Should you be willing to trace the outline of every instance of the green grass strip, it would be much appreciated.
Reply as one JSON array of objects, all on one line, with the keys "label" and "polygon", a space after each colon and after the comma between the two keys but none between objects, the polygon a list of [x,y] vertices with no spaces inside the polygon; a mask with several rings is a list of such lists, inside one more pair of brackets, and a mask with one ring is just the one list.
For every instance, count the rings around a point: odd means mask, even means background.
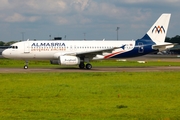
[{"label": "green grass strip", "polygon": [[[141,67],[158,66],[180,66],[180,61],[175,61],[177,62],[173,61],[171,62],[163,61],[157,60],[159,61],[146,61],[146,63],[142,64],[144,63],[139,63],[136,61],[128,61],[122,62],[124,61],[108,60],[103,60],[99,61],[93,61],[90,63],[94,66],[92,67]],[[25,63],[23,60],[18,60],[4,59],[0,59],[0,68],[14,68],[18,67],[19,68],[23,68],[23,67]],[[29,67],[32,68],[45,68],[50,67],[54,68],[69,67],[67,66],[55,65],[51,65],[49,61],[45,60],[40,61],[30,60],[29,63]],[[79,66],[75,66],[73,67],[77,67]]]},{"label": "green grass strip", "polygon": [[71,119],[76,120],[114,120],[141,119],[139,120],[150,119],[161,120],[180,119],[180,76],[179,72],[145,72],[141,73],[131,72],[120,73],[112,72],[110,73],[14,73],[0,73],[0,119],[40,119],[67,120]]}]

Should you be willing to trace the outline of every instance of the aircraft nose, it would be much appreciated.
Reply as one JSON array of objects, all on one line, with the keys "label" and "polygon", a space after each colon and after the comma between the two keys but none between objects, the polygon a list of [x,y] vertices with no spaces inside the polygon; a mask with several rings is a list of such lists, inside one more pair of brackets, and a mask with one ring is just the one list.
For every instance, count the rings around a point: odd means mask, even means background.
[{"label": "aircraft nose", "polygon": [[9,54],[10,53],[6,50],[5,49],[2,53],[2,56],[6,58],[8,58]]}]

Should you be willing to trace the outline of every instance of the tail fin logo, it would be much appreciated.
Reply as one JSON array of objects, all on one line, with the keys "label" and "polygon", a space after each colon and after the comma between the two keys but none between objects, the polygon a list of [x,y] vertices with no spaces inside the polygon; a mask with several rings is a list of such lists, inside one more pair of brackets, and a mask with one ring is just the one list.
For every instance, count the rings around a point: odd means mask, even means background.
[{"label": "tail fin logo", "polygon": [[163,26],[159,27],[161,26],[155,26],[152,31],[152,34],[154,32],[160,34],[158,33],[163,33],[164,32],[165,34],[165,30]]}]

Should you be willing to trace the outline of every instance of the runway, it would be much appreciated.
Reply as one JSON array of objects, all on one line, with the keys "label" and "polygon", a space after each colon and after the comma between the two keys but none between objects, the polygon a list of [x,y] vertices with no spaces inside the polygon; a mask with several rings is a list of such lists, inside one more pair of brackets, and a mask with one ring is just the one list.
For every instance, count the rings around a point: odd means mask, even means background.
[{"label": "runway", "polygon": [[88,73],[93,72],[150,72],[167,71],[180,71],[180,66],[176,67],[178,66],[169,66],[167,67],[123,67],[125,68],[121,67],[97,67],[90,70],[75,68],[31,68],[27,69],[19,68],[0,68],[0,73],[42,73],[57,72],[61,73],[68,72],[90,72]]}]

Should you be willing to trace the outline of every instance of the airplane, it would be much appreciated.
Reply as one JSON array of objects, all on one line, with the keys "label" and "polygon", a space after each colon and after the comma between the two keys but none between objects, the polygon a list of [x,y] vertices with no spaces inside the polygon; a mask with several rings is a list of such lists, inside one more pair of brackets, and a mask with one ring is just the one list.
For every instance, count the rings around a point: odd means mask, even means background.
[{"label": "airplane", "polygon": [[81,69],[90,69],[93,67],[90,63],[91,60],[114,59],[113,58],[117,59],[122,58],[136,57],[159,51],[162,51],[173,47],[175,45],[171,43],[164,42],[167,32],[171,15],[170,13],[163,13],[153,25],[149,30],[141,39],[133,40],[107,40],[97,41],[91,40],[87,41],[77,40],[79,41],[59,40],[44,40],[38,41],[30,40],[18,42],[13,44],[7,49],[2,52],[2,54],[5,58],[16,59],[20,59],[25,61],[24,69],[28,69],[28,61],[31,60],[50,60],[51,65],[52,64],[63,65],[79,65],[80,70]]}]

